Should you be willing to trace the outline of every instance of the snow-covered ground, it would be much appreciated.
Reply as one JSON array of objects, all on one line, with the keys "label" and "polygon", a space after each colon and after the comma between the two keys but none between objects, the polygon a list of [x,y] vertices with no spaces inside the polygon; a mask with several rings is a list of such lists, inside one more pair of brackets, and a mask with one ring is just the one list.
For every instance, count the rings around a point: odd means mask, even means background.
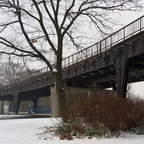
[{"label": "snow-covered ground", "polygon": [[[99,139],[95,138],[90,139],[86,138],[82,139],[75,139],[70,141],[66,140],[61,140],[57,137],[56,136],[52,136],[49,134],[43,132],[46,130],[45,127],[55,126],[57,124],[58,120],[59,119],[49,118],[27,118],[29,119],[24,118],[22,119],[7,119],[0,120],[0,143],[3,144],[49,144],[58,144],[56,143],[63,144],[83,144],[81,143],[88,144],[144,144],[144,135],[137,135],[125,133],[120,137],[118,138],[113,138],[107,139],[103,138]],[[14,116],[12,117],[16,117],[18,116]],[[0,118],[2,117],[1,115]]]}]

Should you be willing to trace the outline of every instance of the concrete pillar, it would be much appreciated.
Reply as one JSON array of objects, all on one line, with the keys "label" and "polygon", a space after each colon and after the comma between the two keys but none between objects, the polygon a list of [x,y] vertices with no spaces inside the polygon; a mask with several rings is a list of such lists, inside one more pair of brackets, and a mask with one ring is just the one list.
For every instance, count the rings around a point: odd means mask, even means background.
[{"label": "concrete pillar", "polygon": [[1,105],[2,110],[2,114],[4,114],[4,110],[3,99]]},{"label": "concrete pillar", "polygon": [[[50,90],[51,88],[51,117],[54,118],[59,116],[58,103],[58,95],[56,94],[55,87],[51,87]],[[56,98],[56,99],[55,100],[55,98]]]},{"label": "concrete pillar", "polygon": [[18,110],[20,105],[20,99],[19,94],[15,93],[14,94],[14,113],[17,114],[18,114]]},{"label": "concrete pillar", "polygon": [[116,84],[115,82],[112,86],[113,90],[117,90]]},{"label": "concrete pillar", "polygon": [[14,100],[14,113],[17,114],[18,114],[18,110],[20,105],[20,94],[19,96],[20,87],[16,86],[15,86],[12,88]]},{"label": "concrete pillar", "polygon": [[129,65],[127,61],[128,60],[126,60],[121,56],[119,56],[117,60],[116,69],[116,78],[117,88],[117,92],[118,96],[122,97],[126,97],[126,93],[128,78],[129,69]]},{"label": "concrete pillar", "polygon": [[36,115],[38,112],[38,97],[34,97],[32,100],[34,106],[35,112]]}]

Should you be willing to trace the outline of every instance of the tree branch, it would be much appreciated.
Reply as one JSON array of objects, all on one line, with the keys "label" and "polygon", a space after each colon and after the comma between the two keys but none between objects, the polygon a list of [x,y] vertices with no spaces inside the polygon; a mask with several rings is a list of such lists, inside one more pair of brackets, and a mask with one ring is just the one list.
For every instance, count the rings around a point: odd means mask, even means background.
[{"label": "tree branch", "polygon": [[71,10],[74,6],[75,4],[75,0],[73,0],[73,1],[70,7],[68,7],[70,8],[66,10],[63,20],[61,24],[60,29],[62,29],[68,15]]},{"label": "tree branch", "polygon": [[[43,19],[42,14],[35,0],[32,0],[39,14],[40,19],[39,23],[45,35],[48,42],[55,53],[56,55],[57,53],[57,51],[55,47],[51,41],[47,32],[43,23]],[[42,0],[44,1],[46,0]]]},{"label": "tree branch", "polygon": [[[38,57],[39,56],[33,53],[34,52],[26,51],[15,46],[13,43],[10,42],[10,41],[8,41],[5,39],[4,38],[0,37],[1,40],[3,40],[3,41],[0,41],[1,44],[5,45],[6,47],[10,47],[11,48],[14,49],[14,52],[13,53],[17,51],[18,51],[23,53],[26,53],[32,56],[32,57]],[[5,53],[8,53],[8,52],[5,52]],[[1,54],[2,52],[0,52]],[[4,42],[3,42],[4,41]]]},{"label": "tree branch", "polygon": [[[25,37],[25,38],[31,47],[38,55],[42,60],[43,58],[43,60],[49,67],[52,72],[52,67],[50,63],[41,52],[40,53],[32,43],[30,39],[25,30],[21,17],[21,10],[20,9],[16,9],[18,16],[19,21],[21,29]],[[17,5],[19,8],[19,1],[17,0]]]}]

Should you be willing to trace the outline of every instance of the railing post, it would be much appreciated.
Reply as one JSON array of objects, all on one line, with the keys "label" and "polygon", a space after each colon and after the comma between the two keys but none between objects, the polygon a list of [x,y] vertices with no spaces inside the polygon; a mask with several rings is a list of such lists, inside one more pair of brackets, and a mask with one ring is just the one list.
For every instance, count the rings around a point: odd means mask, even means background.
[{"label": "railing post", "polygon": [[142,25],[141,24],[142,20],[141,19],[143,18],[140,18],[140,31],[141,33]]},{"label": "railing post", "polygon": [[106,51],[106,41],[107,37],[105,40],[105,53]]},{"label": "railing post", "polygon": [[69,65],[69,56],[68,58],[68,67]]},{"label": "railing post", "polygon": [[101,40],[100,42],[100,56],[101,54]]},{"label": "railing post", "polygon": [[65,60],[65,68],[67,64],[67,57]]},{"label": "railing post", "polygon": [[97,56],[98,54],[98,47],[99,45],[97,43]]},{"label": "railing post", "polygon": [[125,28],[124,26],[123,33],[123,38],[124,36],[123,40],[125,41]]},{"label": "railing post", "polygon": [[110,37],[110,45],[112,51],[112,34]]}]

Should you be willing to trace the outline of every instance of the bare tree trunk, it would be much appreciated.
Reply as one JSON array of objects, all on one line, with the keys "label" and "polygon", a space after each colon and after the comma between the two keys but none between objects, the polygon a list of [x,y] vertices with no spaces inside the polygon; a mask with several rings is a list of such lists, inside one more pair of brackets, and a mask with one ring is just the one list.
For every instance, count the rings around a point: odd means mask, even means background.
[{"label": "bare tree trunk", "polygon": [[56,76],[56,86],[58,95],[59,109],[60,107],[59,111],[60,109],[60,115],[63,119],[63,123],[64,121],[66,123],[68,120],[68,113],[67,104],[65,92],[63,83],[62,76],[61,72],[57,72],[55,78]]},{"label": "bare tree trunk", "polygon": [[56,87],[58,95],[58,99],[60,111],[60,114],[63,119],[63,122],[67,122],[68,120],[68,113],[67,104],[65,92],[64,87],[64,83],[62,79],[62,37],[60,33],[59,32],[58,45],[58,50],[57,59],[57,63],[56,67],[57,71],[55,74]]}]

